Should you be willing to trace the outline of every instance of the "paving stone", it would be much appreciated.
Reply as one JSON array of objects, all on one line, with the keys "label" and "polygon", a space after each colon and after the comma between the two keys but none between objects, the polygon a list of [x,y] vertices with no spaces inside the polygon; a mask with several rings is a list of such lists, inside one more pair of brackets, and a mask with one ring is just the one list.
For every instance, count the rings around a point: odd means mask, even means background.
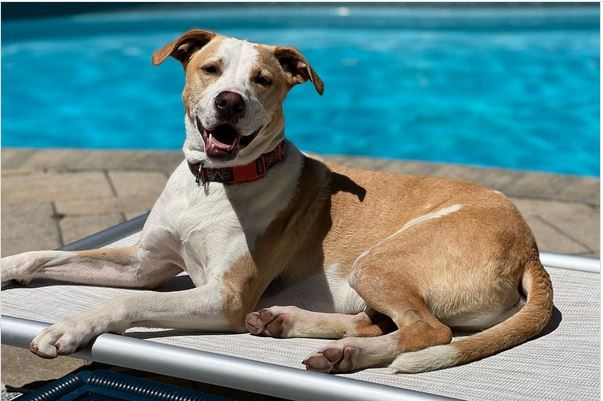
[{"label": "paving stone", "polygon": [[124,212],[124,217],[125,215],[126,220],[130,220],[148,212],[152,209],[150,207],[149,209],[143,210],[139,210],[131,212]]},{"label": "paving stone", "polygon": [[117,224],[124,221],[122,215],[118,213],[107,213],[107,214],[76,216],[67,216],[60,220],[60,226],[64,244],[72,242]]},{"label": "paving stone", "polygon": [[8,168],[6,169],[12,168],[14,169],[19,168],[31,158],[38,150],[30,149],[1,149],[1,163],[2,169]]},{"label": "paving stone", "polygon": [[428,163],[409,161],[352,157],[323,157],[327,160],[344,165],[359,168],[374,170],[380,170],[408,174],[437,176],[455,178],[479,184],[502,192],[509,196],[543,199],[552,199],[562,201],[586,203],[593,205],[600,205],[599,186],[599,179],[564,175],[480,167],[441,163]]},{"label": "paving stone", "polygon": [[151,170],[171,173],[182,161],[184,157],[181,151],[125,151],[121,150],[109,151],[100,151],[53,149],[42,149],[34,152],[15,150],[11,150],[10,158],[20,162],[8,163],[6,167],[15,166],[39,169],[49,169],[57,171],[72,171],[112,169],[119,170]]},{"label": "paving stone", "polygon": [[[8,205],[33,199],[37,202],[48,200],[56,201],[57,211],[70,216],[85,216],[90,213],[99,214],[122,212],[129,218],[147,211],[158,196],[166,181],[166,175],[182,161],[182,152],[55,150],[10,150],[2,150],[3,188],[2,200]],[[324,159],[350,166],[419,175],[431,175],[452,177],[478,183],[501,191],[509,196],[531,199],[552,200],[562,202],[586,203],[585,209],[574,210],[556,209],[545,202],[537,205],[531,215],[538,216],[543,224],[558,230],[594,252],[599,253],[598,231],[599,180],[581,177],[558,175],[491,168],[480,168],[460,165],[357,157],[345,157],[329,156]],[[106,179],[99,170],[112,168],[109,174],[117,196],[111,190]],[[60,174],[54,171],[87,170],[78,173]],[[48,173],[31,173],[33,169],[43,169],[52,171]],[[595,217],[587,217],[589,209],[596,213]],[[88,176],[70,174],[93,174]]]},{"label": "paving stone", "polygon": [[599,192],[599,180],[585,178],[566,175],[561,175],[530,173],[526,173],[514,181],[512,189],[508,190],[512,196],[526,198],[540,198],[587,203],[594,205],[599,205],[600,201]]},{"label": "paving stone", "polygon": [[543,223],[547,223],[551,227],[562,233],[574,242],[578,243],[588,251],[595,255],[599,255],[600,251],[600,212],[598,208],[589,206],[584,204],[522,199],[514,199],[514,202],[525,217],[529,219],[534,216],[540,218]]},{"label": "paving stone", "polygon": [[54,211],[51,203],[22,203],[13,205],[2,204],[1,213],[1,248],[2,256],[10,255],[27,251],[38,250],[53,249],[61,245],[59,232],[56,220],[53,217]]},{"label": "paving stone", "polygon": [[578,177],[573,177],[575,178],[566,184],[560,191],[561,196],[565,199],[571,199],[577,202],[588,203],[594,206],[600,206],[600,180],[596,179],[590,179]]},{"label": "paving stone", "polygon": [[108,174],[119,197],[135,196],[139,196],[142,194],[152,197],[153,196],[158,197],[167,182],[167,178],[165,174],[158,172],[123,171],[109,171]]},{"label": "paving stone", "polygon": [[491,189],[497,190],[510,196],[514,196],[514,183],[523,176],[523,173],[515,171],[502,171],[494,169],[469,168],[455,165],[456,166],[444,166],[440,171],[436,172],[442,176],[450,176],[454,173],[454,178],[460,179],[475,183]]},{"label": "paving stone", "polygon": [[43,149],[31,155],[27,161],[21,166],[23,167],[32,168],[40,170],[46,169],[50,169],[58,171],[62,171],[79,170],[76,168],[72,168],[74,159],[84,159],[87,152],[68,149],[58,149],[54,148],[52,149]]},{"label": "paving stone", "polygon": [[3,204],[34,201],[38,202],[43,201],[49,201],[65,199],[88,199],[98,197],[104,197],[112,195],[112,191],[106,176],[101,172],[61,173],[48,173],[39,172],[26,176],[2,176],[2,200]]},{"label": "paving stone", "polygon": [[1,345],[2,375],[2,384],[18,388],[33,382],[50,380],[59,378],[83,366],[91,364],[90,362],[83,360],[64,356],[60,356],[55,359],[43,359],[33,354],[29,350],[6,345]]},{"label": "paving stone", "polygon": [[60,200],[55,202],[56,212],[62,214],[69,216],[110,213],[115,212],[129,213],[142,211],[147,211],[151,209],[157,199],[154,189],[150,194],[143,191],[139,195],[133,196],[116,197],[116,196],[91,199]]},{"label": "paving stone", "polygon": [[593,256],[593,252],[581,244],[570,238],[555,228],[543,221],[537,216],[532,215],[525,217],[534,235],[540,251],[552,252]]},{"label": "paving stone", "polygon": [[31,174],[36,172],[37,171],[30,168],[2,168],[2,176],[6,176],[21,175],[21,176]]},{"label": "paving stone", "polygon": [[417,162],[396,160],[359,157],[329,156],[320,156],[318,157],[330,162],[340,164],[345,166],[363,169],[385,171],[402,174],[425,175],[430,175],[441,166],[437,164],[429,164]]}]

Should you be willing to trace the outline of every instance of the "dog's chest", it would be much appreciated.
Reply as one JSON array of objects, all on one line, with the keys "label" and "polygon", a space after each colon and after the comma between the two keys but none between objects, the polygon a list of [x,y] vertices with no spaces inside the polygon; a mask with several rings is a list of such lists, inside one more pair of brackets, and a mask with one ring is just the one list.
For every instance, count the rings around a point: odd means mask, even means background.
[{"label": "dog's chest", "polygon": [[241,258],[254,250],[256,240],[267,228],[279,212],[285,208],[292,196],[295,187],[289,182],[279,178],[279,169],[269,176],[255,182],[228,186],[213,182],[205,187],[195,185],[193,176],[180,166],[170,180],[166,189],[170,193],[162,201],[161,207],[164,211],[164,220],[168,225],[168,229],[181,243],[181,255],[187,271],[197,286],[203,284],[213,277],[220,277]]}]

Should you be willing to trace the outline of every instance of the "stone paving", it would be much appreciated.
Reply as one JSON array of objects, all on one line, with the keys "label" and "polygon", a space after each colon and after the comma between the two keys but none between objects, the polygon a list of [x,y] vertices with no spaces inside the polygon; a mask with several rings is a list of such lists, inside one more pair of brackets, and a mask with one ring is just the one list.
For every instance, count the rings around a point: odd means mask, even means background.
[{"label": "stone paving", "polygon": [[[181,152],[48,150],[2,150],[2,256],[30,250],[55,248],[148,211],[161,191],[169,175],[182,159]],[[330,157],[333,161],[352,166],[410,174],[454,177],[481,184],[500,191],[513,199],[534,231],[541,250],[592,256],[600,255],[599,229],[599,180],[591,178],[445,164],[351,157]]]},{"label": "stone paving", "polygon": [[[161,191],[169,175],[182,159],[182,152],[50,150],[26,150],[2,149],[1,198],[1,252],[3,256],[25,251],[55,248],[148,211]],[[446,164],[351,157],[330,157],[332,161],[356,167],[409,174],[453,177],[481,184],[500,191],[513,199],[531,226],[541,250],[591,256],[598,256],[600,252],[600,210],[599,179]],[[26,350],[2,345],[2,382],[16,387],[37,380],[57,378],[85,364],[84,361],[63,357],[49,361],[36,358]]]}]

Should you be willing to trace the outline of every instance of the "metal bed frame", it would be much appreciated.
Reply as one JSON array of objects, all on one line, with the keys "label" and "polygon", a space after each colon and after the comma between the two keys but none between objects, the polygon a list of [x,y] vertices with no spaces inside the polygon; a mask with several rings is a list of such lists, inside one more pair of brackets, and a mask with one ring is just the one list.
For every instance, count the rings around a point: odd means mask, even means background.
[{"label": "metal bed frame", "polygon": [[[426,400],[452,400],[452,398],[330,375],[191,349],[112,334],[102,334],[88,347],[74,354],[73,357],[144,371],[287,399],[301,401],[328,400],[336,401],[399,400],[419,401]],[[145,214],[64,246],[60,250],[74,250],[98,248],[117,241],[141,230],[149,214]],[[0,322],[2,344],[28,348],[30,342],[48,324],[41,322],[2,315]],[[545,266],[600,273],[600,259],[544,252],[539,255]]]}]

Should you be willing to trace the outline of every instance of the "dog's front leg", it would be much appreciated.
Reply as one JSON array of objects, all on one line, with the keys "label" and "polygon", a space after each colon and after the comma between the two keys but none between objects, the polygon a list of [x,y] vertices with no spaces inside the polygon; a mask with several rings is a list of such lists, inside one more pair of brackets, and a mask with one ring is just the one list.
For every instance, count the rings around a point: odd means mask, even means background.
[{"label": "dog's front leg", "polygon": [[242,309],[242,303],[228,302],[220,288],[213,284],[209,284],[194,289],[167,293],[152,292],[127,296],[112,300],[91,310],[68,317],[43,330],[32,342],[30,346],[31,351],[44,358],[53,358],[60,354],[70,354],[88,343],[97,336],[106,332],[115,332],[120,333],[131,327],[157,327],[191,329],[197,329],[211,331],[244,331],[243,318],[248,311]]},{"label": "dog's front leg", "polygon": [[149,234],[143,232],[143,237],[139,244],[127,247],[115,247],[78,251],[33,251],[1,258],[1,271],[2,287],[14,281],[26,284],[33,279],[46,279],[85,284],[123,287],[150,288],[155,287],[182,271],[183,263],[178,253],[179,245],[167,231],[155,229]]}]

